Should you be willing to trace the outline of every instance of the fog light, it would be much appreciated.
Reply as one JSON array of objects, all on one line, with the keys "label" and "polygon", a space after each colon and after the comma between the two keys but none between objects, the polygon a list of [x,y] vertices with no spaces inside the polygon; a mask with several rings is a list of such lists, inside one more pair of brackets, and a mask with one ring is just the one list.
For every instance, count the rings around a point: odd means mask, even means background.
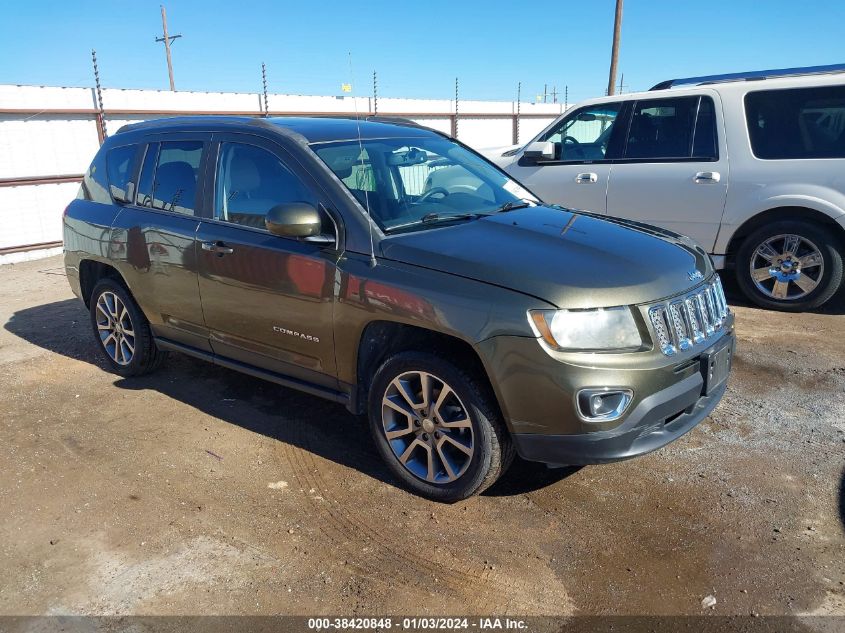
[{"label": "fog light", "polygon": [[622,416],[633,398],[633,391],[629,389],[593,388],[595,389],[584,389],[578,392],[576,400],[579,416],[586,421],[601,422],[617,420]]}]

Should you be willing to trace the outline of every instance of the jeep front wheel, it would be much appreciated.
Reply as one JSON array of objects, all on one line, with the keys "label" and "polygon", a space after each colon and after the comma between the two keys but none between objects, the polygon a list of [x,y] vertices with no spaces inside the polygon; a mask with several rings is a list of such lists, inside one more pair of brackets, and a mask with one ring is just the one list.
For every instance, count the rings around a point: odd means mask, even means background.
[{"label": "jeep front wheel", "polygon": [[477,377],[434,355],[406,351],[388,359],[375,374],[369,398],[369,421],[373,437],[380,453],[395,474],[416,493],[438,501],[452,502],[461,500],[485,490],[506,470],[513,458],[513,447],[497,406],[485,384]]}]

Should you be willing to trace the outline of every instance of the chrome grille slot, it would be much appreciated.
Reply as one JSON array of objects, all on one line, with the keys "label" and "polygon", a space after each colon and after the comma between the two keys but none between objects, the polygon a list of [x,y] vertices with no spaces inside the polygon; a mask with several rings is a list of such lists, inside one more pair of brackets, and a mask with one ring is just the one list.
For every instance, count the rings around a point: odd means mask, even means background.
[{"label": "chrome grille slot", "polygon": [[647,314],[655,335],[655,342],[664,355],[671,356],[679,351],[684,351],[704,342],[721,329],[729,314],[729,310],[720,279],[717,274],[710,283],[687,295],[674,298],[665,303],[651,306]]},{"label": "chrome grille slot", "polygon": [[714,292],[717,298],[719,304],[719,308],[721,316],[723,320],[727,317],[728,311],[724,290],[720,279],[717,274],[715,279],[714,288]]},{"label": "chrome grille slot", "polygon": [[649,310],[649,318],[656,334],[657,342],[663,354],[669,356],[673,355],[677,351],[671,334],[667,317],[667,311],[665,306],[660,305],[653,307]]},{"label": "chrome grille slot", "polygon": [[702,323],[704,326],[705,337],[708,338],[713,335],[714,331],[708,312],[706,302],[704,291],[703,290],[694,295],[702,318]]},{"label": "chrome grille slot", "polygon": [[703,341],[705,337],[705,335],[702,324],[703,322],[699,312],[697,303],[694,297],[689,297],[684,300],[686,308],[688,321],[690,322],[693,344],[697,344]]},{"label": "chrome grille slot", "polygon": [[676,341],[680,350],[683,351],[689,349],[692,345],[692,341],[689,332],[689,328],[686,320],[684,317],[684,305],[682,301],[676,301],[669,304],[669,313],[673,327]]},{"label": "chrome grille slot", "polygon": [[722,327],[722,319],[719,312],[716,307],[716,302],[714,296],[714,291],[712,286],[708,286],[705,290],[705,297],[710,315],[710,321],[715,331],[718,330]]}]

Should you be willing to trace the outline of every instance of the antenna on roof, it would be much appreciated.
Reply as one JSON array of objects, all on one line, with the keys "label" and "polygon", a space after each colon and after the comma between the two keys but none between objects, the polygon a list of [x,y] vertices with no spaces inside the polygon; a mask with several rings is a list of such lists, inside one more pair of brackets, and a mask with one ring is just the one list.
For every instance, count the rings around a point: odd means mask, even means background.
[{"label": "antenna on roof", "polygon": [[[361,187],[364,193],[370,243],[370,266],[375,267],[377,263],[374,248],[373,223],[369,202],[368,191],[365,187]],[[366,171],[363,154],[364,153],[360,125],[360,120],[357,103],[357,97],[353,94],[353,100],[359,149],[359,155],[361,170],[361,178]],[[350,83],[354,90],[355,83],[352,62],[352,53],[348,52],[349,66]]]}]

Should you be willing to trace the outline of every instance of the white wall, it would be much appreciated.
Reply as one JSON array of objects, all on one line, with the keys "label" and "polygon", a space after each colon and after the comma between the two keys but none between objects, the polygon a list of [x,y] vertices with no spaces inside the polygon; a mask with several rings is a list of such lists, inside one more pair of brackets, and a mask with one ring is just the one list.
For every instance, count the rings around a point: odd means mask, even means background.
[{"label": "white wall", "polygon": [[62,240],[61,219],[63,210],[76,195],[79,188],[78,183],[60,183],[5,187],[0,187],[0,249],[30,244],[37,244]]},{"label": "white wall", "polygon": [[[26,178],[83,174],[99,146],[94,114],[56,114],[44,110],[90,110],[96,108],[96,95],[92,88],[76,88],[0,85],[0,116],[0,179]],[[76,183],[0,186],[0,249],[61,240],[61,212],[79,189]],[[167,115],[159,114],[135,114],[139,111],[183,113],[238,112],[260,114],[264,100],[259,94],[155,91],[151,90],[103,89],[103,101],[107,114],[105,120],[107,133],[112,134],[125,124]],[[511,144],[516,103],[503,101],[459,101],[458,138],[476,149]],[[268,96],[269,109],[276,112],[337,113],[372,112],[374,104],[370,97],[294,95],[274,94]],[[390,98],[379,98],[378,114],[401,116],[405,114],[418,123],[447,133],[451,132],[451,116],[455,111],[455,101]],[[526,142],[555,118],[562,109],[561,104],[540,104],[522,103],[521,114],[543,115],[539,118],[521,118],[520,141]],[[0,263],[33,256],[17,254],[13,256],[0,254]],[[12,113],[7,110],[27,110],[23,113]]]}]

